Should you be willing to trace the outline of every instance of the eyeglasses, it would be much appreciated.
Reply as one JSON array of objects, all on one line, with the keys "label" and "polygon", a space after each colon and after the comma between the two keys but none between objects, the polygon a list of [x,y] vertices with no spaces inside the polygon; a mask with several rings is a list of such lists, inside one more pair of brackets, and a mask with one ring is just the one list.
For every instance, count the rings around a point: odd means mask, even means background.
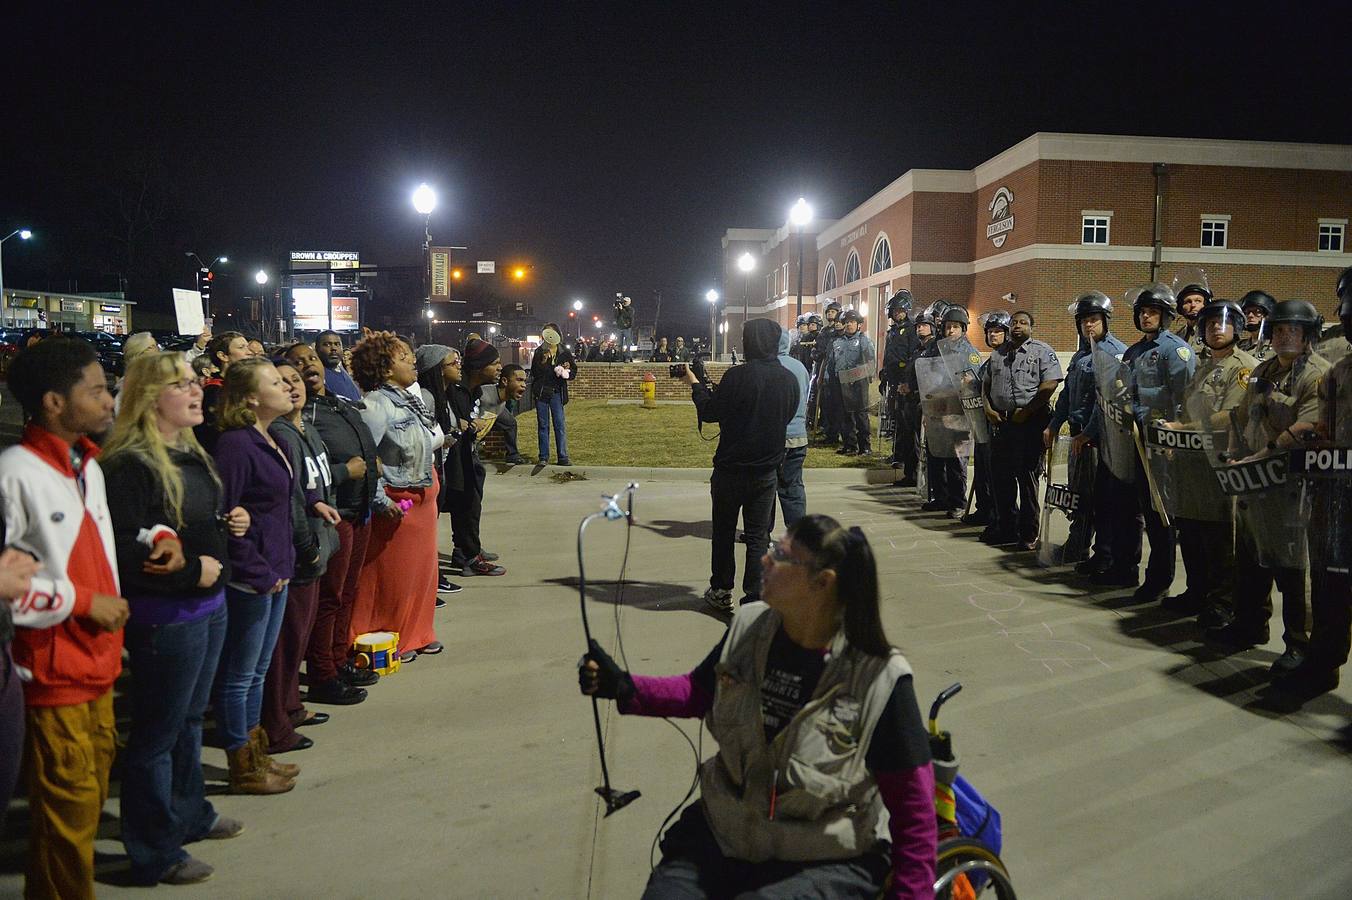
[{"label": "eyeglasses", "polygon": [[165,386],[184,393],[189,392],[193,387],[202,388],[203,382],[199,377],[192,379],[183,379],[169,383]]},{"label": "eyeglasses", "polygon": [[448,359],[442,365],[447,368],[457,368],[461,367],[462,361],[459,357],[452,359]]}]

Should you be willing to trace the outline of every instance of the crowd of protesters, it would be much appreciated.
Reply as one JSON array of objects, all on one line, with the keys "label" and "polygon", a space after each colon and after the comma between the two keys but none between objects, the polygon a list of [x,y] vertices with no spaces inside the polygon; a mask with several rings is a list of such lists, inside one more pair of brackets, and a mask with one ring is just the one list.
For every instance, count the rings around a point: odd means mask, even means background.
[{"label": "crowd of protesters", "polygon": [[[126,698],[130,717],[121,769],[121,834],[137,884],[191,884],[210,878],[213,869],[185,849],[195,841],[236,837],[245,825],[216,811],[206,794],[200,760],[207,709],[227,759],[231,793],[270,795],[292,790],[302,768],[277,757],[313,746],[305,731],[330,719],[314,706],[363,703],[381,675],[354,661],[354,639],[367,632],[392,632],[400,665],[442,652],[433,614],[460,586],[446,579],[505,574],[479,533],[485,481],[479,446],[492,428],[507,421],[527,387],[522,366],[503,366],[494,345],[473,336],[459,349],[370,332],[349,349],[335,333],[269,351],[238,333],[205,334],[188,352],[161,352],[152,339],[133,337],[115,399],[91,345],[61,336],[38,342],[13,358],[7,380],[26,420],[21,443],[0,453],[0,500],[4,538],[0,564],[0,775],[0,820],[23,766],[28,786],[29,830],[25,894],[30,897],[93,897],[94,842],[117,743],[112,694],[126,655],[130,670]],[[449,514],[454,550],[447,565],[438,558],[439,514]],[[566,373],[571,358],[550,360]]]}]

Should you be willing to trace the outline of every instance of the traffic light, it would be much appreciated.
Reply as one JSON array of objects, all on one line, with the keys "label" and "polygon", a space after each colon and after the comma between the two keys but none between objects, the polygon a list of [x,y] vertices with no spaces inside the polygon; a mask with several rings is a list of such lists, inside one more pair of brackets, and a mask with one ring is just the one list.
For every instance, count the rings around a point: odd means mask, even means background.
[{"label": "traffic light", "polygon": [[197,274],[198,290],[204,303],[210,304],[211,284],[215,274],[205,267],[201,267]]}]

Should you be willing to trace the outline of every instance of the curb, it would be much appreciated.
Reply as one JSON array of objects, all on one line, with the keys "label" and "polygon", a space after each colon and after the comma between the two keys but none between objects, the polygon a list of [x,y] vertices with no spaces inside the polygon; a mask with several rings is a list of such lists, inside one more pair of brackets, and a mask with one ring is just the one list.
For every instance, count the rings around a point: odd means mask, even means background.
[{"label": "curb", "polygon": [[[547,478],[558,473],[567,472],[599,482],[620,481],[633,482],[654,481],[709,482],[712,470],[708,468],[613,467],[603,466],[569,466],[526,464],[511,465],[498,461],[484,460],[485,467],[491,467],[491,474],[518,477],[532,477]],[[826,469],[803,469],[804,484],[816,483],[831,484],[892,484],[902,479],[903,472],[889,468],[870,469],[854,468]]]}]

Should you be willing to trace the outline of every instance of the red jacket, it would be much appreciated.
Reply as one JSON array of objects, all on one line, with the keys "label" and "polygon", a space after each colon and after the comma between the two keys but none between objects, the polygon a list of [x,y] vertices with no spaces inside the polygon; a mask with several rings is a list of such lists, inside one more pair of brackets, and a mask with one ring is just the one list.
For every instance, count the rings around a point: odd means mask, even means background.
[{"label": "red jacket", "polygon": [[106,694],[121,671],[122,631],[108,632],[86,619],[94,593],[119,595],[112,527],[101,470],[94,458],[99,448],[85,437],[80,440],[84,486],[83,498],[66,442],[32,422],[26,427],[21,443],[0,453],[0,508],[4,512],[6,544],[33,554],[42,564],[27,594],[9,601],[16,627],[12,650],[20,676],[25,682],[25,700],[31,706],[62,706],[87,702]]}]

